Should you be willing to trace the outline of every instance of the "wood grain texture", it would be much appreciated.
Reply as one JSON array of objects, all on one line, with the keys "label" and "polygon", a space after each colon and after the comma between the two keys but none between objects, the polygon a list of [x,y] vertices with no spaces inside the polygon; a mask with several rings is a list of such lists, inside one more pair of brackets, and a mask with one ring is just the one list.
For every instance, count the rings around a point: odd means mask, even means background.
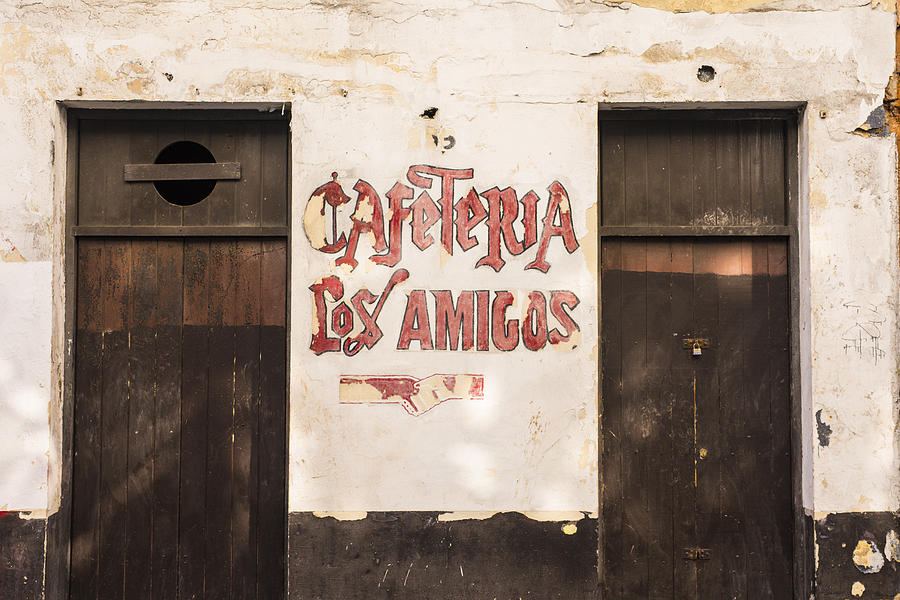
[{"label": "wood grain texture", "polygon": [[[766,238],[725,239],[604,239],[601,254],[603,412],[602,417],[602,579],[606,598],[791,598],[792,524],[787,274],[784,269],[786,241]],[[689,336],[711,340],[698,359],[680,342]],[[683,550],[708,547],[710,560],[684,560]]]},{"label": "wood grain texture", "polygon": [[[159,120],[150,118],[135,118],[124,120],[103,120],[85,119],[80,122],[78,211],[78,226],[120,225],[163,226],[208,226],[213,225],[286,226],[288,221],[287,194],[289,134],[287,120],[255,121],[224,119]],[[153,181],[186,181],[211,180],[216,182],[211,195],[196,204],[183,207],[167,202],[156,191]],[[156,158],[165,147],[177,141],[191,141],[206,146],[217,162],[211,163],[155,164]]]},{"label": "wood grain texture", "polygon": [[71,598],[112,598],[276,598],[284,596],[286,337],[285,326],[286,240],[236,239],[207,240],[139,238],[81,241],[78,253],[79,278],[76,337],[75,469],[73,502]]},{"label": "wood grain texture", "polygon": [[785,164],[787,153],[786,120],[771,118],[748,118],[730,120],[696,117],[679,120],[600,120],[600,166],[601,225],[637,227],[695,226],[738,227],[743,226],[786,225],[788,196]]}]

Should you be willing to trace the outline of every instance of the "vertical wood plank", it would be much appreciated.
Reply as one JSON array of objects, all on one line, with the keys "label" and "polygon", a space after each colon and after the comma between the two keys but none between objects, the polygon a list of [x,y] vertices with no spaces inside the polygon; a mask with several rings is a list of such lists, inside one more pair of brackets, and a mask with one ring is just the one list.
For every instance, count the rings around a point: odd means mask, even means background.
[{"label": "vertical wood plank", "polygon": [[[184,141],[185,137],[184,121],[156,121],[157,140],[154,153],[154,159],[167,146],[175,142]],[[168,202],[160,197],[154,187],[153,191],[158,199],[156,206],[156,223],[161,226],[175,226],[184,224],[182,207]]]},{"label": "vertical wood plank", "polygon": [[[223,204],[228,202],[228,194],[217,182],[211,193],[203,200],[195,204],[182,207],[182,219],[185,226],[198,226],[214,224],[211,220],[211,215],[220,211]],[[216,134],[216,122],[203,120],[201,121],[187,121],[183,122],[184,134],[184,139],[200,144],[209,150],[217,160],[221,145]]]},{"label": "vertical wood plank", "polygon": [[647,255],[646,242],[640,239],[623,243],[622,300],[622,344],[623,348],[622,439],[629,451],[623,452],[623,494],[626,500],[623,510],[623,543],[620,551],[626,554],[622,576],[623,598],[643,598],[648,596],[649,545],[651,541],[648,502],[649,490],[646,485],[648,450],[643,440],[642,426],[648,410],[647,399],[655,383],[648,378],[647,351]]},{"label": "vertical wood plank", "polygon": [[101,120],[80,120],[78,125],[79,129],[78,178],[78,215],[77,224],[82,225],[101,225],[105,223],[105,205],[103,193],[105,182],[104,170],[106,163],[104,159],[104,139],[106,132],[106,122]]},{"label": "vertical wood plank", "polygon": [[719,386],[715,409],[711,402],[700,405],[709,407],[705,412],[701,410],[698,420],[701,424],[717,409],[716,429],[708,428],[703,438],[711,441],[710,445],[701,444],[712,455],[720,457],[718,478],[720,495],[718,510],[703,520],[711,544],[720,559],[701,566],[701,588],[721,590],[721,594],[745,596],[748,588],[747,574],[754,528],[759,524],[752,518],[750,506],[758,503],[759,485],[752,483],[758,475],[755,456],[752,449],[753,421],[746,409],[748,400],[744,374],[748,366],[747,342],[744,337],[751,308],[749,304],[751,294],[750,277],[742,275],[742,240],[731,240],[710,245],[718,288],[718,360],[716,365]]},{"label": "vertical wood plank", "polygon": [[179,484],[179,526],[178,599],[203,598],[205,575],[206,549],[206,478],[209,347],[208,295],[209,289],[209,242],[202,240],[185,240],[183,257],[184,293],[183,301],[184,323],[182,338],[181,457]]},{"label": "vertical wood plank", "polygon": [[102,309],[103,241],[83,240],[78,243],[78,279],[76,317],[76,335],[74,436],[71,560],[71,598],[75,600],[96,598],[99,585],[100,461],[101,449],[102,340],[103,330]]},{"label": "vertical wood plank", "polygon": [[670,207],[670,181],[671,173],[669,165],[670,146],[670,131],[668,122],[653,123],[647,130],[647,201],[648,209],[647,224],[652,225],[672,225]]},{"label": "vertical wood plank", "polygon": [[131,223],[131,213],[132,203],[130,183],[124,181],[124,166],[130,151],[130,128],[134,123],[130,121],[108,121],[106,125],[106,134],[102,141],[103,162],[101,163],[104,175],[103,187],[93,190],[94,193],[101,192],[104,209],[105,225],[125,225]]},{"label": "vertical wood plank", "polygon": [[694,386],[694,360],[685,348],[678,348],[684,338],[694,337],[694,261],[693,242],[689,240],[673,240],[672,245],[672,284],[671,293],[673,342],[676,346],[667,363],[671,368],[670,373],[673,396],[671,408],[672,438],[671,454],[674,458],[672,469],[673,499],[672,503],[673,559],[673,593],[675,598],[697,598],[697,570],[695,561],[686,561],[679,555],[682,549],[696,545],[696,489],[694,481],[694,410],[693,394]]},{"label": "vertical wood plank", "polygon": [[768,245],[769,319],[769,336],[767,356],[769,360],[771,439],[770,450],[773,493],[770,500],[771,504],[770,526],[764,541],[774,550],[763,557],[768,559],[768,571],[771,575],[773,589],[790,589],[793,574],[786,569],[777,570],[777,564],[791,564],[793,556],[793,516],[792,512],[791,441],[790,320],[790,284],[787,258],[787,239],[760,240],[759,246]]},{"label": "vertical wood plank", "polygon": [[286,455],[286,328],[286,240],[267,240],[262,242],[262,251],[260,259],[261,277],[261,312],[259,384],[258,435],[258,456],[268,458],[258,461],[258,480],[257,565],[258,598],[284,598],[285,551],[284,534],[286,523],[285,487]]},{"label": "vertical wood plank", "polygon": [[262,193],[259,222],[263,226],[275,226],[288,224],[288,180],[289,176],[288,161],[288,144],[290,132],[286,122],[262,122],[262,168]]},{"label": "vertical wood plank", "polygon": [[621,576],[624,568],[623,535],[623,511],[624,501],[622,463],[623,441],[622,404],[622,251],[623,241],[616,239],[604,239],[601,248],[601,294],[603,326],[601,332],[602,354],[602,398],[601,431],[603,446],[601,467],[602,471],[602,522],[601,533],[603,541],[602,585],[604,598],[621,598],[623,593]]},{"label": "vertical wood plank", "polygon": [[671,123],[671,135],[669,144],[670,186],[669,198],[670,212],[670,224],[674,226],[688,226],[694,224],[693,203],[693,169],[694,165],[693,150],[692,128],[689,122],[676,122]]},{"label": "vertical wood plank", "polygon": [[693,197],[693,225],[717,225],[716,168],[716,139],[714,127],[715,123],[711,121],[698,121],[693,123],[693,156],[694,160],[693,175],[694,192]]},{"label": "vertical wood plank", "polygon": [[765,121],[761,127],[761,152],[762,202],[766,214],[770,215],[770,222],[776,224],[783,225],[787,223],[787,184],[785,173],[786,126],[784,121]]},{"label": "vertical wood plank", "polygon": [[747,164],[747,172],[745,176],[747,183],[743,186],[747,189],[749,208],[748,218],[743,222],[749,225],[757,225],[772,223],[771,214],[764,200],[763,190],[764,184],[762,170],[763,154],[761,129],[764,122],[759,120],[742,122],[742,163]]},{"label": "vertical wood plank", "polygon": [[639,121],[633,121],[626,124],[625,128],[624,151],[625,221],[624,225],[648,225],[647,162],[647,123]]},{"label": "vertical wood plank", "polygon": [[[260,121],[240,123],[237,139],[241,161],[241,179],[235,185],[235,201],[233,217],[235,223],[249,225],[257,225],[260,221],[260,209],[262,198],[262,166],[267,157],[262,156],[261,122]],[[283,172],[277,176],[281,182],[286,179]]]},{"label": "vertical wood plank", "polygon": [[715,184],[717,203],[717,225],[735,225],[740,223],[739,217],[740,209],[740,149],[737,122],[723,121],[716,121],[715,130]]},{"label": "vertical wood plank", "polygon": [[[152,121],[132,121],[128,132],[129,144],[128,162],[139,164],[144,163],[153,163],[158,152],[156,123]],[[130,193],[131,207],[130,224],[141,226],[152,226],[157,224],[156,214],[159,197],[152,182],[134,182],[126,184]]]},{"label": "vertical wood plank", "polygon": [[[717,364],[723,351],[719,331],[719,284],[717,273],[723,266],[717,253],[720,243],[709,239],[694,242],[694,336],[711,339],[711,346],[703,351],[702,358],[693,362],[692,400],[693,442],[689,461],[693,463],[693,481],[696,501],[694,546],[709,548],[721,552],[718,543],[716,526],[720,523],[722,454],[729,451],[727,445],[720,445],[719,382]],[[717,596],[720,592],[719,570],[722,562],[716,561],[715,565],[697,564],[697,577],[698,597]],[[704,447],[708,455],[701,460],[699,451]]]},{"label": "vertical wood plank", "polygon": [[754,224],[753,217],[752,195],[753,181],[752,172],[754,167],[752,157],[754,141],[758,143],[758,120],[746,120],[735,122],[738,169],[736,173],[738,192],[734,206],[734,223],[742,225]]},{"label": "vertical wood plank", "polygon": [[129,346],[127,424],[127,494],[125,584],[125,596],[129,598],[150,598],[150,573],[151,569],[153,446],[154,436],[156,355],[155,314],[157,294],[157,268],[156,241],[151,238],[131,241],[131,279],[129,303],[131,311],[128,332]]},{"label": "vertical wood plank", "polygon": [[[199,204],[192,207],[186,208],[186,221],[190,211],[196,209],[192,222],[198,222],[202,220],[211,225],[221,225],[234,224],[236,187],[240,183],[233,181],[218,181],[210,195]],[[240,126],[238,122],[222,121],[210,121],[204,125],[208,132],[204,136],[207,140],[208,147],[218,162],[240,162],[242,174],[245,167],[246,160],[239,152],[238,147],[239,141],[234,131]]]},{"label": "vertical wood plank", "polygon": [[210,242],[209,261],[209,314],[210,318],[209,351],[209,370],[207,418],[208,433],[206,452],[206,579],[205,592],[209,598],[227,598],[231,589],[231,560],[232,550],[231,511],[233,478],[232,463],[232,445],[234,406],[235,346],[235,299],[233,291],[234,277],[235,242],[228,240],[214,240]]},{"label": "vertical wood plank", "polygon": [[159,240],[157,278],[158,302],[157,321],[156,400],[152,510],[153,532],[151,587],[154,600],[177,598],[179,535],[179,469],[181,458],[182,321],[183,285],[183,240]]},{"label": "vertical wood plank", "polygon": [[605,226],[620,226],[625,225],[625,153],[624,122],[618,121],[602,121],[600,127],[601,159],[601,223]]},{"label": "vertical wood plank", "polygon": [[100,546],[99,598],[124,596],[124,562],[126,543],[128,416],[128,373],[129,369],[128,314],[129,279],[131,262],[129,241],[105,241],[103,272],[104,285],[101,303],[104,317],[101,424]]},{"label": "vertical wood plank", "polygon": [[258,464],[258,414],[259,396],[261,247],[259,240],[245,240],[236,243],[235,270],[234,279],[236,312],[234,386],[234,418],[232,516],[232,598],[250,598],[256,595],[256,572]]},{"label": "vertical wood plank", "polygon": [[647,358],[646,373],[648,392],[645,397],[640,430],[640,452],[643,464],[643,485],[647,490],[647,592],[649,598],[672,597],[673,589],[673,457],[672,404],[674,400],[673,381],[670,365],[678,350],[678,340],[673,336],[672,323],[673,314],[672,297],[673,270],[672,241],[664,240],[647,240],[646,311],[646,332]]}]

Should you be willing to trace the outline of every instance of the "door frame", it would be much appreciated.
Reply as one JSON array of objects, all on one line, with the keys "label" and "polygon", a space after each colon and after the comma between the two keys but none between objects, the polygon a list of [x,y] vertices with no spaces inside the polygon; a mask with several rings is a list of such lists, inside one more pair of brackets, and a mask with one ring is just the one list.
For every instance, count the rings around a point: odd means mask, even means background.
[{"label": "door frame", "polygon": [[59,426],[55,433],[59,438],[59,509],[47,517],[45,545],[44,598],[69,600],[71,544],[74,438],[75,369],[74,342],[76,319],[77,287],[77,246],[79,237],[110,236],[135,237],[234,237],[244,235],[259,237],[278,237],[286,239],[285,331],[286,335],[285,360],[285,495],[284,534],[285,563],[283,589],[287,595],[288,482],[290,415],[291,248],[292,244],[291,209],[292,203],[291,138],[289,125],[286,146],[287,226],[254,231],[234,227],[172,228],[167,232],[154,231],[156,227],[142,227],[140,233],[121,226],[117,232],[103,232],[79,231],[77,221],[78,198],[79,126],[81,121],[91,119],[121,120],[132,119],[163,120],[181,119],[208,120],[282,120],[291,122],[291,102],[216,103],[106,101],[59,101],[61,127],[65,130],[64,196],[63,219],[63,267],[62,292],[64,297],[61,407],[51,411],[51,424],[56,411]]},{"label": "door frame", "polygon": [[[598,344],[602,334],[602,288],[599,271],[601,263],[599,255],[604,238],[643,238],[664,236],[737,238],[763,236],[787,239],[789,279],[790,400],[791,462],[793,529],[793,599],[807,600],[814,591],[814,555],[813,518],[805,512],[803,501],[804,473],[804,446],[801,349],[801,256],[808,256],[808,239],[804,236],[802,248],[800,234],[800,216],[801,197],[806,199],[806,185],[801,186],[801,169],[806,165],[801,146],[801,136],[807,102],[736,102],[732,103],[602,103],[598,104],[597,139],[597,220]],[[785,167],[787,202],[787,225],[679,227],[659,226],[602,226],[602,163],[601,126],[604,121],[623,120],[680,120],[698,117],[713,120],[726,120],[751,117],[782,119],[786,121],[786,144]],[[597,398],[599,415],[598,430],[598,584],[604,575],[603,491],[604,487],[602,415],[603,411],[602,380],[602,349],[597,358],[598,387]],[[602,599],[602,585],[597,591]]]}]

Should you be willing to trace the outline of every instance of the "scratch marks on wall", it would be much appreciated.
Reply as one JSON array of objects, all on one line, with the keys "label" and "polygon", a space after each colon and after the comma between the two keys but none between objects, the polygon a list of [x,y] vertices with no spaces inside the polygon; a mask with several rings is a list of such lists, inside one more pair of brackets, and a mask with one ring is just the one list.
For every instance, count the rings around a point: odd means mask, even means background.
[{"label": "scratch marks on wall", "polygon": [[880,339],[883,334],[881,328],[887,318],[881,314],[878,305],[851,300],[843,303],[843,307],[848,311],[850,325],[840,334],[845,354],[858,357],[877,364],[880,359],[884,358],[885,352],[880,346]]}]

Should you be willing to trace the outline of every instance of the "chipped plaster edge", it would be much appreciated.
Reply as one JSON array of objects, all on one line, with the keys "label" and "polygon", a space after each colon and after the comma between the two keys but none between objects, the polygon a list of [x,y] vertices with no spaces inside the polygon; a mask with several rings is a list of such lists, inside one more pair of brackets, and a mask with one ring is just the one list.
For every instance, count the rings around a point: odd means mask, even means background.
[{"label": "chipped plaster edge", "polygon": [[799,440],[800,452],[800,502],[804,510],[811,511],[815,508],[814,498],[813,431],[814,427],[812,389],[812,306],[811,302],[810,209],[809,194],[810,184],[809,161],[809,119],[812,115],[805,102],[797,117],[797,191],[798,195],[796,232],[798,253],[798,273],[792,280],[797,287],[797,294],[791,301],[797,303],[798,323],[791,328],[798,332],[794,345],[798,363],[799,383],[800,424]]},{"label": "chipped plaster edge", "polygon": [[74,282],[66,282],[66,200],[68,153],[68,118],[66,106],[58,101],[52,104],[49,116],[52,130],[51,183],[52,210],[51,231],[51,257],[52,267],[51,284],[53,292],[51,315],[51,332],[50,354],[51,386],[48,410],[50,443],[48,461],[47,490],[47,514],[54,514],[60,509],[64,465],[64,419],[66,396],[66,382],[66,365],[73,355],[73,340],[66,338],[66,307],[69,288]]}]

